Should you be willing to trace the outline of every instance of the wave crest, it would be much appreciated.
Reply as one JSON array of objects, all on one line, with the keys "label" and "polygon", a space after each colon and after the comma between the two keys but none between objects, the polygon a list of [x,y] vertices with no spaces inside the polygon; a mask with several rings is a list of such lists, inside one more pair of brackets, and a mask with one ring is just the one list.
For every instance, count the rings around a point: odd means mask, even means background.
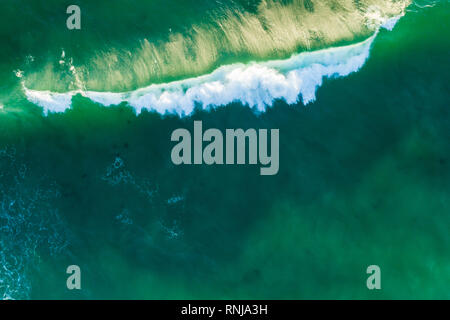
[{"label": "wave crest", "polygon": [[[294,52],[315,50],[345,42],[353,42],[357,39],[367,38],[375,31],[384,19],[401,14],[411,0],[288,0],[284,1],[266,0],[259,1],[255,10],[250,12],[237,5],[226,5],[222,4],[210,12],[206,13],[204,19],[192,25],[186,25],[186,31],[174,32],[170,31],[166,34],[150,34],[137,43],[122,45],[117,43],[105,44],[105,49],[94,48],[90,54],[73,57],[73,64],[61,64],[58,58],[51,57],[47,64],[25,72],[24,80],[28,87],[38,90],[46,89],[61,92],[80,89],[120,92],[132,90],[153,84],[194,77],[209,73],[225,63],[237,62],[250,57],[259,61],[274,59],[286,59]],[[70,61],[68,54],[65,60]]]},{"label": "wave crest", "polygon": [[362,67],[369,56],[371,46],[377,33],[361,43],[311,52],[301,53],[285,60],[274,60],[263,63],[237,64],[222,67],[210,74],[194,78],[163,84],[152,85],[133,91],[121,93],[88,91],[77,90],[65,93],[55,93],[48,91],[40,91],[24,88],[28,100],[43,108],[45,114],[52,112],[62,112],[71,107],[72,96],[80,94],[104,106],[116,105],[125,102],[135,109],[138,115],[144,109],[156,111],[160,113],[176,113],[180,115],[188,115],[193,111],[196,104],[200,104],[204,108],[226,105],[233,102],[240,102],[262,112],[277,99],[282,99],[290,104],[297,103],[300,98],[305,105],[315,100],[317,88],[321,86],[324,78],[341,77],[357,71]]}]

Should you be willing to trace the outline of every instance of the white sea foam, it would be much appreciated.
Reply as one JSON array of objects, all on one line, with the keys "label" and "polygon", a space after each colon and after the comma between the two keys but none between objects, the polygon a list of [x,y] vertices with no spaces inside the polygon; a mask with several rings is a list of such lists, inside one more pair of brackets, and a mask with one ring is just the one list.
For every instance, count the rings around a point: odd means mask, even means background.
[{"label": "white sea foam", "polygon": [[[84,96],[99,104],[106,106],[117,105],[124,102],[133,107],[138,115],[144,109],[156,111],[160,113],[176,113],[180,115],[189,115],[197,105],[207,108],[226,105],[233,102],[239,102],[262,112],[277,99],[282,99],[291,105],[301,100],[305,105],[316,100],[316,90],[322,85],[324,78],[344,77],[359,70],[369,57],[371,46],[378,33],[378,30],[369,38],[362,42],[356,44],[297,54],[286,60],[275,60],[261,63],[235,64],[221,67],[210,74],[194,78],[162,84],[156,84],[133,91],[121,93],[86,91],[82,89],[65,93],[56,93],[48,91],[40,91],[24,88],[28,100],[43,108],[44,113],[55,112],[63,112],[71,107],[72,97],[77,94]],[[388,19],[380,26],[391,31],[400,16]]]},{"label": "white sea foam", "polygon": [[45,179],[37,180],[29,174],[27,166],[23,164],[22,155],[18,155],[15,147],[7,147],[0,150],[0,237],[0,299],[28,299],[32,289],[29,275],[37,264],[38,253],[60,256],[65,253],[68,242],[66,235],[66,227],[53,203],[60,196],[59,189],[54,183]]},{"label": "white sea foam", "polygon": [[400,19],[403,15],[399,15],[401,16],[397,16],[387,19],[381,26],[381,27],[387,30],[392,31],[395,26]]}]

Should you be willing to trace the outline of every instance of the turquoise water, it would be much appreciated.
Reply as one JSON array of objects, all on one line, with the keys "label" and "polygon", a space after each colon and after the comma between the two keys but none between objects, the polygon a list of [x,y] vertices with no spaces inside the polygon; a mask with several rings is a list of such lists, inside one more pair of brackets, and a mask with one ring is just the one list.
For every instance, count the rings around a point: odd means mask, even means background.
[{"label": "turquoise water", "polygon": [[[1,6],[0,99],[0,295],[4,298],[27,299],[123,298],[164,299],[313,299],[448,298],[449,266],[450,182],[450,126],[448,71],[450,5],[449,1],[423,1],[410,4],[394,28],[379,28],[379,24],[402,13],[400,2],[353,2],[283,1],[265,5],[257,1],[225,1],[221,5],[208,1],[133,1],[133,6],[117,1],[79,1],[82,13],[82,30],[69,32],[65,27],[67,3],[54,0],[44,6],[35,1],[3,1]],[[276,176],[259,176],[259,166],[174,166],[170,159],[172,131],[178,128],[193,128],[193,120],[202,120],[204,128],[280,128],[280,170]],[[66,290],[66,267],[75,264],[82,269],[82,291]],[[366,267],[373,264],[381,266],[382,290],[368,291]],[[224,86],[220,94],[198,94],[212,83]],[[277,19],[280,13],[292,12],[303,19]],[[346,24],[336,32],[335,17]],[[163,105],[162,92],[168,92],[169,102]],[[324,68],[309,70],[314,63]],[[180,85],[171,81],[190,79]],[[341,46],[330,51],[316,51]]]}]

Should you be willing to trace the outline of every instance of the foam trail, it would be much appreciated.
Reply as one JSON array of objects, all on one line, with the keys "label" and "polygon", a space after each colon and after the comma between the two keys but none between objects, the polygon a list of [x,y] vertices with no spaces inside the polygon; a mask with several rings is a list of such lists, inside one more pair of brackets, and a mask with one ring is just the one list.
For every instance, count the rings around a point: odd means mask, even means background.
[{"label": "foam trail", "polygon": [[[378,30],[369,38],[362,42],[356,44],[297,54],[286,60],[275,60],[261,63],[241,64],[235,64],[221,67],[210,74],[194,78],[162,84],[156,84],[133,91],[121,93],[86,91],[80,90],[63,93],[55,93],[48,91],[37,91],[24,88],[28,100],[43,108],[44,113],[55,112],[63,112],[71,107],[71,100],[74,95],[80,94],[99,104],[106,106],[116,105],[125,102],[135,109],[137,115],[144,109],[156,111],[160,113],[176,113],[180,115],[189,115],[193,110],[195,105],[199,104],[204,108],[226,105],[233,102],[239,102],[262,112],[277,99],[282,99],[291,105],[301,100],[305,105],[315,101],[317,88],[321,86],[324,78],[343,77],[357,71],[362,67],[369,56],[371,46],[378,33]],[[396,17],[387,20],[381,27],[391,30],[400,17]]]},{"label": "foam trail", "polygon": [[389,31],[392,31],[395,26],[400,19],[404,16],[404,12],[403,14],[396,16],[392,17],[388,19],[384,22],[382,23],[380,27],[385,29]]}]

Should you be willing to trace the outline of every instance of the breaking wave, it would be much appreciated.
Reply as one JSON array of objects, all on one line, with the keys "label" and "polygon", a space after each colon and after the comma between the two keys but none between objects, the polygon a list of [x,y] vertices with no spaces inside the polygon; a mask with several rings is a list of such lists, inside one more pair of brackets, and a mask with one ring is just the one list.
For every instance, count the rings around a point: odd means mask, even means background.
[{"label": "breaking wave", "polygon": [[[316,99],[316,91],[322,84],[324,78],[330,78],[343,77],[359,70],[369,57],[371,46],[379,31],[376,31],[372,36],[362,42],[350,45],[297,54],[286,60],[274,60],[260,63],[236,64],[221,67],[210,74],[194,78],[162,84],[156,84],[132,91],[122,93],[76,90],[65,93],[56,93],[49,91],[30,90],[24,86],[26,96],[29,101],[43,108],[44,113],[63,112],[71,107],[72,97],[78,94],[104,106],[116,105],[126,103],[135,109],[137,115],[143,110],[152,110],[162,113],[176,113],[180,115],[189,115],[197,104],[207,108],[226,105],[233,102],[238,102],[262,112],[277,99],[282,99],[291,104],[297,103],[300,99],[305,105],[312,102]],[[382,24],[383,28],[391,30],[400,17],[394,17],[387,20]]]},{"label": "breaking wave", "polygon": [[[152,12],[159,6],[166,6],[166,1],[157,0],[153,1],[135,1],[136,5],[146,12],[158,27],[158,31],[150,24],[140,20],[137,25],[144,24],[142,32],[135,33],[131,27],[128,32],[124,27],[133,23],[123,16],[121,11],[115,11],[108,7],[109,17],[103,16],[106,8],[87,7],[91,15],[97,17],[98,21],[114,21],[114,30],[123,36],[111,36],[115,40],[91,32],[95,27],[85,18],[86,27],[83,31],[83,39],[90,45],[84,46],[82,51],[74,42],[60,42],[59,47],[51,48],[42,55],[35,49],[35,62],[26,58],[26,63],[21,66],[24,70],[24,80],[28,88],[36,90],[49,90],[53,92],[67,92],[73,90],[81,90],[122,92],[134,90],[153,84],[197,77],[211,72],[221,66],[239,62],[262,61],[288,58],[295,52],[312,51],[360,41],[369,37],[386,18],[400,15],[411,2],[410,0],[225,0],[212,6],[209,0],[187,0],[174,2],[184,6],[188,3],[197,4],[200,16],[192,19],[181,15],[175,24],[168,11],[165,18]],[[95,29],[105,27],[101,22]],[[122,21],[118,25],[115,20]]]}]

